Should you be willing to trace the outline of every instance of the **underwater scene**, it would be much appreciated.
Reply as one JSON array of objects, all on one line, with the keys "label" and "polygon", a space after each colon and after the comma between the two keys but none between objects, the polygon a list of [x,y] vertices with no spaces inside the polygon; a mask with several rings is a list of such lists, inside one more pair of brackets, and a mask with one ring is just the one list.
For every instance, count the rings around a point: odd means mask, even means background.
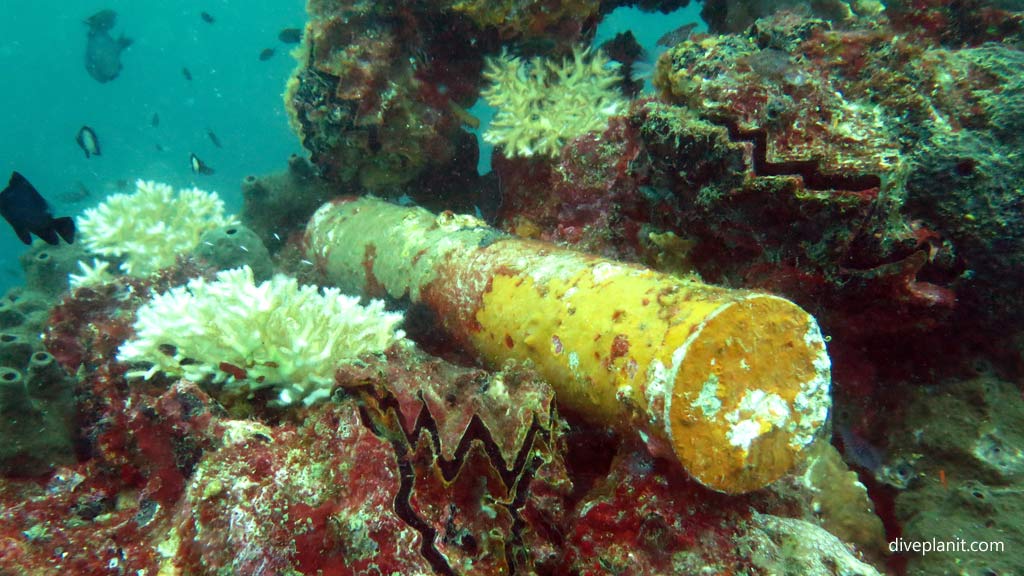
[{"label": "underwater scene", "polygon": [[7,72],[0,150],[0,575],[422,576],[438,575],[1009,576],[1024,570],[1024,0],[183,0],[174,2],[48,1],[5,5],[0,61]]}]

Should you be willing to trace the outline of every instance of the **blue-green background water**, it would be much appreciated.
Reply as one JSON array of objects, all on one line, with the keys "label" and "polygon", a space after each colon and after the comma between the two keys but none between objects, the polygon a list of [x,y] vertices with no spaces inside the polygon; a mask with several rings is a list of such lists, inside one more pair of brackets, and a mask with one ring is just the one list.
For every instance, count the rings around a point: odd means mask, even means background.
[{"label": "blue-green background water", "polygon": [[[303,27],[306,4],[300,0],[230,0],[151,2],[122,0],[102,2],[12,0],[4,3],[5,15],[0,21],[0,67],[5,73],[0,120],[0,177],[4,183],[12,170],[20,171],[48,199],[56,216],[74,216],[118,189],[118,182],[130,184],[139,178],[165,182],[177,187],[195,186],[221,194],[232,213],[241,209],[240,182],[248,174],[262,174],[282,169],[289,154],[303,152],[296,136],[290,131],[282,99],[285,82],[297,63],[289,54],[294,46],[282,44],[276,36],[285,27]],[[117,79],[102,85],[87,74],[84,63],[87,34],[84,19],[107,7],[119,14],[112,36],[123,34],[135,41],[122,55],[123,70]],[[648,61],[653,63],[655,41],[664,33],[697,18],[698,4],[670,16],[620,10],[605,19],[594,40],[598,45],[628,27],[650,51]],[[0,294],[23,281],[17,258],[25,249],[7,224],[0,221]],[[74,141],[81,125],[93,127],[101,142],[103,155],[87,159]],[[189,156],[193,152],[217,170],[212,176],[197,176],[190,171]],[[92,196],[74,204],[63,198],[77,191],[79,181]],[[265,47],[277,51],[269,61],[260,61],[258,56]],[[217,134],[224,148],[216,148],[207,135],[208,128]],[[482,151],[481,171],[488,171],[490,152]],[[215,17],[213,25],[201,20],[203,10]],[[194,79],[186,81],[181,68],[189,68]],[[160,116],[159,127],[150,125],[154,112]]]},{"label": "blue-green background water", "polygon": [[[282,168],[288,155],[302,151],[298,140],[289,129],[281,94],[295,62],[277,36],[282,27],[301,27],[305,20],[304,2],[294,0],[140,2],[136,1],[78,2],[13,0],[5,3],[5,17],[0,20],[0,68],[4,69],[3,113],[0,117],[0,177],[5,183],[12,169],[22,172],[49,201],[56,215],[74,215],[116,189],[118,180],[153,179],[179,187],[193,185],[222,194],[232,212],[241,208],[239,183],[246,174],[261,174]],[[119,13],[113,36],[123,33],[135,41],[122,55],[123,70],[117,79],[102,85],[87,74],[84,64],[87,28],[82,20],[107,7]],[[4,221],[0,224],[0,292],[22,282],[17,257],[25,248]],[[102,156],[86,159],[74,140],[82,124],[93,127],[102,144]],[[79,181],[91,191],[93,197],[72,206],[58,200],[64,193],[75,190]],[[190,171],[189,154],[193,152],[217,170],[213,176],[196,176]],[[266,47],[276,48],[276,55],[264,63],[257,56]],[[222,150],[215,147],[206,134],[211,128],[224,144]],[[199,17],[203,10],[216,17],[211,25]],[[160,114],[159,127],[150,126],[153,113]],[[192,71],[191,83],[182,74],[183,66]]]}]

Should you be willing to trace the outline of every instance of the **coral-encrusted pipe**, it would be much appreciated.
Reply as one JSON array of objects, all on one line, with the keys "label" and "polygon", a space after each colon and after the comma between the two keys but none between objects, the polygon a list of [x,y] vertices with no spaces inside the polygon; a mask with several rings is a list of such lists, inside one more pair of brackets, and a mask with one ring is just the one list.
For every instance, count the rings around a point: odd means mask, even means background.
[{"label": "coral-encrusted pipe", "polygon": [[342,290],[409,300],[431,308],[440,326],[481,359],[495,366],[510,358],[531,360],[554,386],[559,402],[598,424],[638,430],[655,454],[673,456],[702,484],[722,492],[741,493],[762,487],[789,471],[826,421],[829,407],[830,364],[816,320],[793,303],[772,295],[719,288],[625,264],[502,234],[475,218],[392,205],[377,199],[346,199],[323,206],[310,220],[306,237],[309,256]]}]

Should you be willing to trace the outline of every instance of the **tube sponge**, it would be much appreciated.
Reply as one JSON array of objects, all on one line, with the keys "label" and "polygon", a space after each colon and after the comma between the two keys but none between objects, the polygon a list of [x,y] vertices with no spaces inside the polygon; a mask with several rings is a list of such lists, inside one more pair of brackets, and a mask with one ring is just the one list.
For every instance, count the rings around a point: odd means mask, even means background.
[{"label": "tube sponge", "polygon": [[358,298],[344,295],[337,289],[327,288],[321,292],[314,286],[299,286],[295,279],[280,275],[256,286],[250,267],[221,271],[211,283],[200,277],[156,297],[138,310],[135,326],[136,336],[121,347],[118,356],[119,361],[151,363],[149,369],[129,371],[127,377],[149,379],[158,372],[199,381],[211,376],[214,382],[226,382],[228,387],[254,389],[272,387],[279,389],[279,402],[286,405],[300,401],[308,405],[330,394],[336,368],[367,353],[380,352],[405,336],[396,326],[402,321],[402,314],[386,312],[382,301],[374,300],[364,307]]},{"label": "tube sponge", "polygon": [[122,259],[120,266],[124,273],[131,275],[146,275],[173,264],[179,254],[191,252],[197,245],[201,234],[208,230],[237,223],[236,218],[224,216],[224,204],[217,194],[195,188],[179,190],[176,195],[171,186],[157,182],[138,180],[134,194],[113,194],[98,206],[87,210],[76,221],[82,243],[88,251],[96,255]]}]

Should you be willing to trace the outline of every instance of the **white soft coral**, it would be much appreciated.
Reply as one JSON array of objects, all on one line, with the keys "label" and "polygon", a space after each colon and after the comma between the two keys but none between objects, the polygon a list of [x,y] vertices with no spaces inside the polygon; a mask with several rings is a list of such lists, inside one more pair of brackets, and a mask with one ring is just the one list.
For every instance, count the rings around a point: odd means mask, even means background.
[{"label": "white soft coral", "polygon": [[150,378],[159,371],[199,382],[210,377],[229,386],[250,389],[273,387],[279,390],[279,403],[290,404],[299,401],[309,404],[329,395],[337,366],[357,360],[363,354],[380,352],[405,336],[397,327],[403,315],[385,311],[383,302],[375,300],[363,307],[357,297],[344,295],[334,288],[319,290],[313,286],[298,286],[296,279],[280,275],[257,286],[251,269],[245,267],[220,272],[212,283],[200,278],[155,297],[138,311],[135,326],[136,336],[121,347],[118,356],[120,361],[150,363],[152,367],[127,373],[130,378]]},{"label": "white soft coral", "polygon": [[120,267],[123,272],[132,275],[146,275],[173,264],[178,255],[191,252],[197,245],[201,234],[208,230],[237,223],[236,219],[224,216],[224,204],[217,194],[193,188],[180,190],[176,193],[171,186],[157,182],[137,180],[135,193],[111,195],[97,207],[86,210],[76,221],[82,243],[90,253],[122,261]]}]

